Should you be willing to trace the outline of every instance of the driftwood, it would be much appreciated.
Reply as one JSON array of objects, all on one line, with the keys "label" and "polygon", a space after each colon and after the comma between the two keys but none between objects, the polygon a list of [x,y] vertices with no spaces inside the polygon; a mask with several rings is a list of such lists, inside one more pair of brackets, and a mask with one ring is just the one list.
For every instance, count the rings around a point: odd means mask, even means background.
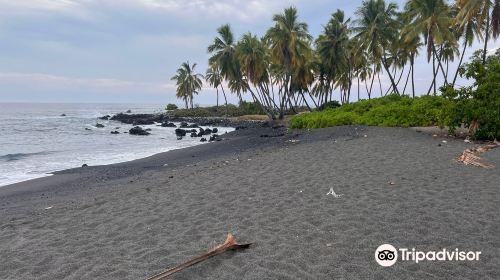
[{"label": "driftwood", "polygon": [[212,250],[200,256],[190,260],[182,264],[149,278],[147,280],[158,280],[163,279],[191,266],[208,259],[212,257],[223,253],[229,250],[244,249],[248,248],[252,243],[244,244],[238,244],[234,236],[229,233],[226,240],[223,244],[218,246]]},{"label": "driftwood", "polygon": [[496,142],[493,144],[491,144],[474,148],[465,150],[462,154],[462,155],[458,157],[458,161],[463,163],[465,165],[470,165],[483,168],[489,169],[494,168],[494,165],[487,163],[485,163],[481,157],[478,155],[480,154],[490,150],[498,147],[500,145]]}]

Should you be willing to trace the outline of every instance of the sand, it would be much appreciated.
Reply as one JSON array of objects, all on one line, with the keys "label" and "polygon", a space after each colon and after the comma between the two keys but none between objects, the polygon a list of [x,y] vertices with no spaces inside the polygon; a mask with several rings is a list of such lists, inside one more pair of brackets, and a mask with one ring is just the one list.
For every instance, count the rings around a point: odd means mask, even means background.
[{"label": "sand", "polygon": [[[249,249],[218,256],[175,275],[172,279],[500,279],[500,171],[500,148],[484,154],[485,159],[498,167],[488,170],[459,164],[454,159],[472,145],[459,139],[435,137],[409,129],[365,127],[337,127],[310,131],[293,131],[283,137],[262,138],[260,134],[280,134],[276,129],[261,129],[238,131],[223,141],[167,153],[136,161],[109,166],[82,168],[64,171],[54,176],[0,188],[0,279],[143,279],[207,251],[223,241],[229,231],[240,241],[255,243]],[[374,258],[375,248],[387,242],[397,247],[424,250],[458,249],[483,252],[478,262],[398,262],[390,268],[379,267]],[[331,188],[343,196],[336,198],[327,194]]]}]

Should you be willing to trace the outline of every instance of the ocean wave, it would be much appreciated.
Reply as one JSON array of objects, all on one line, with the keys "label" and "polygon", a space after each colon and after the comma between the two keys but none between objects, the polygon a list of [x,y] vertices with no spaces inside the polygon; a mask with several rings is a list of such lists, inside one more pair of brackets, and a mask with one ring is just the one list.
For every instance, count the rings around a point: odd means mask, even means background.
[{"label": "ocean wave", "polygon": [[39,155],[46,155],[51,153],[49,152],[37,152],[35,153],[17,153],[2,155],[0,156],[0,160],[6,161],[8,161],[6,162],[19,160],[24,158]]}]

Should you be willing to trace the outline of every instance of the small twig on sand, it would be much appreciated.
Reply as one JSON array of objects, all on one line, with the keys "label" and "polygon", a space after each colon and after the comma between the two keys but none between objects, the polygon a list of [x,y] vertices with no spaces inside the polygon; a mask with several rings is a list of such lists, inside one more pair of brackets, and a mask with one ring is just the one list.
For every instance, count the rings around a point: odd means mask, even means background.
[{"label": "small twig on sand", "polygon": [[500,145],[499,144],[495,142],[495,143],[470,149],[466,149],[462,154],[462,155],[458,157],[458,161],[463,163],[465,165],[470,165],[483,168],[489,169],[494,168],[494,165],[487,163],[483,162],[483,159],[478,155],[480,154],[490,150],[498,147]]},{"label": "small twig on sand", "polygon": [[158,280],[163,279],[191,266],[208,259],[212,257],[223,253],[229,250],[244,249],[248,248],[252,243],[244,244],[238,244],[234,236],[229,233],[226,240],[223,244],[218,246],[212,250],[200,256],[190,260],[182,264],[149,278],[147,280]]}]

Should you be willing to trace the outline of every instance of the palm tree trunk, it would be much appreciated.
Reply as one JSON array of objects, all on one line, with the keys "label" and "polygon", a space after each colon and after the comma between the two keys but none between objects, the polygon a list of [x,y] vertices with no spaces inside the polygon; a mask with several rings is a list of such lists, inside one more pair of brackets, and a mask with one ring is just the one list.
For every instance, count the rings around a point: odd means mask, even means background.
[{"label": "palm tree trunk", "polygon": [[357,99],[359,102],[360,98],[360,79],[358,75],[357,80]]},{"label": "palm tree trunk", "polygon": [[397,94],[399,94],[399,92],[395,83],[394,79],[386,62],[385,51],[384,49],[384,58],[382,59],[382,63],[386,71],[387,72],[391,82],[392,86]]},{"label": "palm tree trunk", "polygon": [[411,68],[412,75],[411,73],[412,79],[412,97],[415,98],[415,88],[414,71],[414,54],[412,54],[410,58]]},{"label": "palm tree trunk", "polygon": [[377,74],[380,90],[380,96],[383,97],[383,91],[381,82],[379,74],[379,71]]},{"label": "palm tree trunk", "polygon": [[369,100],[371,99],[371,95],[373,88],[373,86],[375,78],[375,64],[374,67],[372,75],[372,79],[370,87],[370,90],[368,94]]},{"label": "palm tree trunk", "polygon": [[434,43],[432,44],[436,59],[438,63],[438,69],[435,70],[438,72],[440,68],[445,80],[445,85],[447,85],[448,84],[447,75],[445,72],[444,68],[441,61],[442,53],[442,47],[439,49],[441,50],[439,54],[438,54],[436,49]]},{"label": "palm tree trunk", "polygon": [[221,90],[222,90],[225,101],[226,113],[226,117],[228,114],[228,107],[227,98],[223,87],[221,84]]},{"label": "palm tree trunk", "polygon": [[304,101],[309,111],[312,112],[312,110],[307,101],[302,91],[300,91],[300,93],[302,97],[302,98]]},{"label": "palm tree trunk", "polygon": [[[411,70],[411,65],[407,75],[405,85],[403,90],[402,95],[405,95],[406,89],[410,78]],[[409,94],[408,95],[409,97]]]},{"label": "palm tree trunk", "polygon": [[433,91],[435,96],[437,92],[436,89],[436,79],[438,71],[437,70],[435,66],[436,54],[434,50],[433,53],[433,72],[434,76],[433,81]]},{"label": "palm tree trunk", "polygon": [[486,62],[486,56],[488,43],[489,37],[490,30],[489,32],[490,26],[490,15],[488,10],[487,15],[487,20],[485,33],[485,39],[483,51],[483,56],[482,58],[483,66]]},{"label": "palm tree trunk", "polygon": [[463,60],[467,45],[467,41],[465,39],[464,41],[464,46],[463,51],[462,51],[460,60],[452,83],[452,87],[454,87],[455,84],[458,76],[459,70],[463,61]]},{"label": "palm tree trunk", "polygon": [[218,111],[219,103],[219,95],[218,86],[216,89],[217,96],[216,101],[216,111]]}]

